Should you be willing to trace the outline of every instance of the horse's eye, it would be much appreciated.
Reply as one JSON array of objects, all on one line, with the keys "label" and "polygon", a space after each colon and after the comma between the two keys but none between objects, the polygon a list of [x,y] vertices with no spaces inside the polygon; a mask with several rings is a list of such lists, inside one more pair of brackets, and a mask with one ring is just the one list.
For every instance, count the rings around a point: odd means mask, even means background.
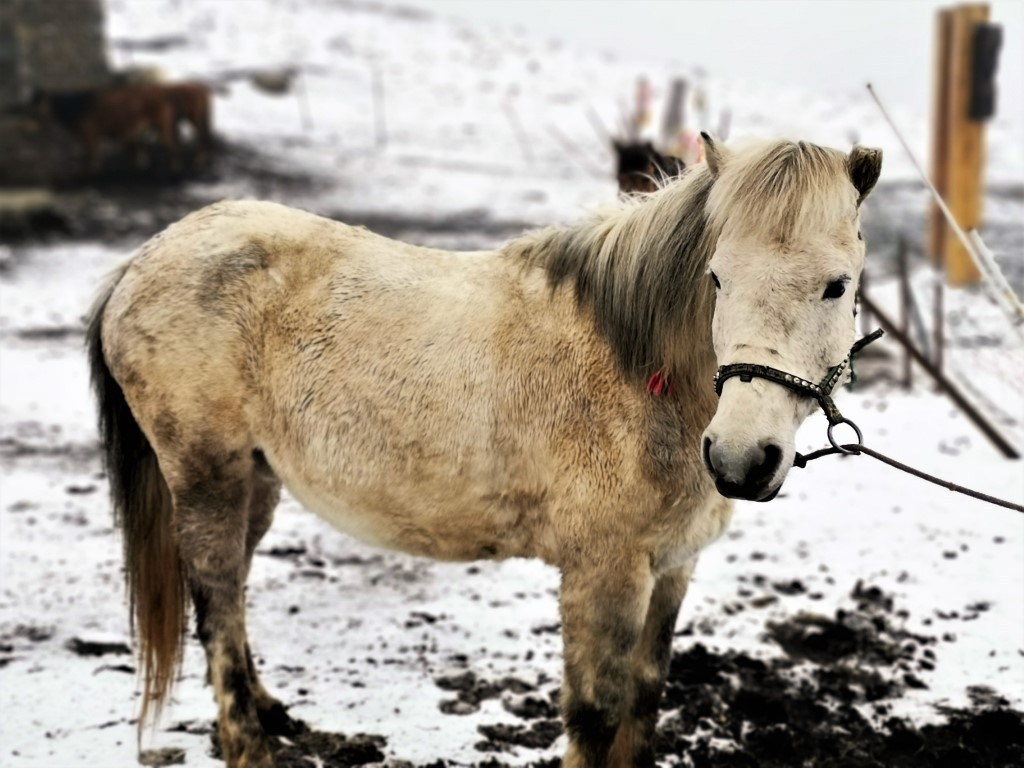
[{"label": "horse's eye", "polygon": [[716,274],[712,271],[710,274],[716,288],[720,289],[721,287],[720,281]]},{"label": "horse's eye", "polygon": [[822,297],[824,299],[837,299],[845,294],[847,279],[839,279],[831,282],[827,285]]}]

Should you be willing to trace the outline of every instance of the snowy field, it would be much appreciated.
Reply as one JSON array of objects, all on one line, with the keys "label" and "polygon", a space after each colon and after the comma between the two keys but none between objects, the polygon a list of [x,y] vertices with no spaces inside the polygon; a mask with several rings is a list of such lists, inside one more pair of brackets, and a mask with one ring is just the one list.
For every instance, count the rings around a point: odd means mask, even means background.
[{"label": "snowy field", "polygon": [[[112,527],[82,346],[82,320],[99,280],[169,216],[223,196],[267,196],[416,242],[452,248],[491,247],[529,226],[572,219],[614,197],[610,155],[585,115],[592,107],[609,128],[640,71],[662,89],[675,72],[497,29],[474,27],[370,2],[111,2],[109,28],[116,64],[157,65],[172,77],[195,77],[226,84],[216,103],[216,129],[236,157],[259,158],[245,167],[223,162],[216,172],[177,191],[155,214],[131,195],[79,193],[83,216],[109,224],[111,235],[6,245],[0,274],[0,766],[119,766],[135,764],[138,693],[120,570],[120,541]],[[704,677],[683,669],[687,660],[735,672],[763,662],[762,695],[774,684],[795,703],[799,680],[823,693],[828,671],[854,681],[845,698],[821,699],[838,718],[862,718],[870,730],[898,717],[929,734],[959,709],[1024,711],[1024,516],[951,494],[863,458],[827,458],[791,474],[782,494],[769,505],[738,503],[731,531],[704,554],[678,623],[673,681],[664,710],[660,756],[665,765],[754,765],[726,757],[732,748],[753,750],[758,717],[729,728],[686,703],[701,700],[694,678],[741,712],[726,673]],[[525,765],[554,760],[565,747],[550,703],[560,677],[556,571],[533,561],[445,565],[370,548],[340,534],[287,497],[257,554],[249,585],[248,627],[264,680],[310,726],[323,732],[380,736],[318,764]],[[716,106],[731,105],[735,134],[784,134],[847,148],[852,137],[887,150],[882,185],[865,214],[870,253],[891,254],[897,230],[919,239],[924,201],[905,159],[871,102],[707,81]],[[933,473],[1019,502],[1024,500],[1023,464],[1007,461],[920,376],[909,394],[877,372],[870,387],[842,398],[841,409],[861,426],[868,444]],[[1024,345],[979,293],[951,296],[951,370],[968,373],[1002,429],[1024,448]],[[209,740],[214,707],[200,648],[191,640],[174,697],[158,727],[143,734],[142,749],[180,748],[187,766],[217,766]],[[1024,274],[1024,143],[995,127],[990,135],[990,242],[1020,289]],[[253,88],[243,73],[283,67],[301,72],[289,94],[273,97]],[[824,445],[824,417],[814,415],[798,436],[803,451]],[[927,132],[923,118],[895,111],[923,156]],[[125,47],[123,41],[178,40],[160,51]],[[374,118],[373,72],[383,86],[383,117]],[[848,650],[827,644],[840,634],[852,642]],[[882,301],[894,292],[882,280],[877,287]]]}]

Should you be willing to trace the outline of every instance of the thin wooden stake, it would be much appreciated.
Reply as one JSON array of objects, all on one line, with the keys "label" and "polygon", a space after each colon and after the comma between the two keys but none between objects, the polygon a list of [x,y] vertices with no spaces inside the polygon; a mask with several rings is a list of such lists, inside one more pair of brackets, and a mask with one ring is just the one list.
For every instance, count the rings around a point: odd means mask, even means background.
[{"label": "thin wooden stake", "polygon": [[[901,330],[906,338],[911,339],[910,326],[910,315],[912,302],[907,260],[907,244],[905,238],[901,236],[898,241],[897,254],[897,261],[900,283],[900,322]],[[903,356],[903,387],[909,391],[912,387],[912,361],[909,352],[904,347]]]},{"label": "thin wooden stake", "polygon": [[941,373],[943,368],[944,334],[945,317],[944,312],[944,281],[942,276],[945,272],[941,272],[934,284],[933,304],[934,308],[933,330],[934,362],[935,370]]},{"label": "thin wooden stake", "polygon": [[504,105],[504,112],[508,120],[525,159],[528,164],[532,165],[534,161],[532,150],[529,141],[528,137],[518,117],[518,115],[510,98],[506,98]]},{"label": "thin wooden stake", "polygon": [[548,131],[562,149],[567,156],[571,157],[578,166],[589,175],[599,176],[602,177],[608,175],[591,166],[589,160],[573,142],[555,125],[550,123],[546,126]]},{"label": "thin wooden stake", "polygon": [[861,323],[861,336],[868,336],[874,328],[874,323],[871,316],[871,312],[868,303],[862,299],[866,295],[868,288],[868,273],[866,270],[861,273],[859,293],[861,299],[859,312]]},{"label": "thin wooden stake", "polygon": [[590,104],[586,109],[586,114],[588,121],[592,127],[602,147],[606,148],[611,145],[611,137],[605,126],[601,120],[598,114]]},{"label": "thin wooden stake", "polygon": [[372,90],[374,109],[375,146],[379,150],[385,148],[388,140],[386,123],[385,102],[385,90],[383,78],[380,68],[376,61],[370,61],[371,70]]},{"label": "thin wooden stake", "polygon": [[303,130],[308,133],[313,130],[314,126],[308,95],[304,73],[298,72],[295,77],[296,81],[295,90],[299,108],[300,118]]}]

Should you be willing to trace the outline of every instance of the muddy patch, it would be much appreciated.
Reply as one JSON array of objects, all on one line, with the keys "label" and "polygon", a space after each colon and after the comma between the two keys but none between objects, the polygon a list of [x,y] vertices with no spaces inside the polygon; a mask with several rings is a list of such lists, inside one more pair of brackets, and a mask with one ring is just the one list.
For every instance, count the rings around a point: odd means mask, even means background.
[{"label": "muddy patch", "polygon": [[[377,735],[357,734],[352,736],[309,729],[303,721],[293,720],[294,732],[290,737],[273,737],[275,764],[277,768],[309,768],[314,765],[323,768],[348,768],[385,761],[384,749],[387,743],[385,738]],[[223,759],[217,728],[210,728],[211,754],[214,758]]]},{"label": "muddy patch", "polygon": [[478,730],[486,739],[476,744],[477,749],[483,751],[506,751],[518,747],[527,747],[537,749],[545,749],[551,746],[562,733],[561,722],[557,719],[546,719],[536,721],[528,725],[506,724],[484,725],[478,726]]},{"label": "muddy patch", "polygon": [[674,655],[662,710],[663,720],[657,747],[659,757],[687,755],[696,768],[780,768],[798,765],[831,768],[905,768],[924,766],[996,767],[1019,765],[1024,751],[1024,713],[1008,708],[1006,701],[981,685],[971,688],[972,708],[942,710],[945,721],[921,727],[892,714],[892,703],[906,695],[908,689],[928,687],[923,678],[939,663],[939,639],[909,632],[900,626],[907,612],[894,610],[894,600],[879,589],[858,583],[851,594],[854,607],[837,611],[831,616],[804,614],[766,624],[766,638],[782,649],[784,656],[765,660],[734,652],[716,653],[699,643]]},{"label": "muddy patch", "polygon": [[382,748],[386,746],[386,741],[382,736],[359,734],[349,737],[343,735],[317,731],[310,731],[295,737],[290,743],[283,743],[275,753],[276,768],[308,768],[312,765],[319,765],[325,768],[344,768],[382,762],[385,758]]},{"label": "muddy patch", "polygon": [[436,677],[435,684],[441,689],[455,693],[457,698],[441,700],[439,707],[443,713],[459,715],[469,714],[478,711],[481,701],[500,697],[503,693],[516,694],[528,693],[536,690],[536,686],[513,677],[508,677],[495,681],[484,680],[468,669],[461,673]]},{"label": "muddy patch", "polygon": [[95,641],[73,636],[66,644],[67,649],[79,656],[94,657],[109,655],[127,655],[131,653],[131,649],[126,643],[118,642]]},{"label": "muddy patch", "polygon": [[[907,768],[953,766],[960,768],[1008,768],[1021,765],[1024,752],[1024,714],[1009,707],[1007,700],[986,685],[972,685],[967,692],[973,705],[966,709],[939,708],[939,721],[922,727],[894,714],[894,704],[914,689],[926,688],[928,676],[941,661],[941,646],[956,641],[954,636],[935,637],[910,631],[904,626],[910,614],[879,588],[858,582],[849,594],[849,605],[830,614],[799,613],[765,623],[764,640],[782,653],[763,659],[740,652],[718,652],[693,639],[693,627],[684,627],[671,664],[656,747],[659,761],[675,764],[681,758],[695,768]],[[482,768],[501,768],[502,754],[523,756],[523,748],[541,750],[552,747],[563,731],[557,713],[558,690],[554,681],[531,685],[513,677],[490,681],[467,671],[434,679],[437,686],[457,696],[440,702],[441,711],[455,715],[476,712],[482,700],[500,698],[506,711],[519,721],[477,726],[482,738],[475,748],[493,754],[476,765]],[[764,583],[763,588],[783,594],[803,594],[795,581],[781,585]],[[750,593],[745,601],[749,610],[763,596]],[[531,763],[536,767],[559,764],[555,759]]]}]

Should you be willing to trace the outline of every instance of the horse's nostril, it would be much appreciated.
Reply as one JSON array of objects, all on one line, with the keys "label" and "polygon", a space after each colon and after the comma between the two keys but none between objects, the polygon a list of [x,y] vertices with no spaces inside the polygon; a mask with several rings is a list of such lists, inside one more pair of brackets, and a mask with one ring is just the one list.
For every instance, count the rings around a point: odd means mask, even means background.
[{"label": "horse's nostril", "polygon": [[769,479],[773,476],[781,463],[782,451],[779,447],[773,444],[768,444],[761,447],[759,450],[763,457],[756,465],[751,468],[748,477],[748,483],[759,483]]}]

